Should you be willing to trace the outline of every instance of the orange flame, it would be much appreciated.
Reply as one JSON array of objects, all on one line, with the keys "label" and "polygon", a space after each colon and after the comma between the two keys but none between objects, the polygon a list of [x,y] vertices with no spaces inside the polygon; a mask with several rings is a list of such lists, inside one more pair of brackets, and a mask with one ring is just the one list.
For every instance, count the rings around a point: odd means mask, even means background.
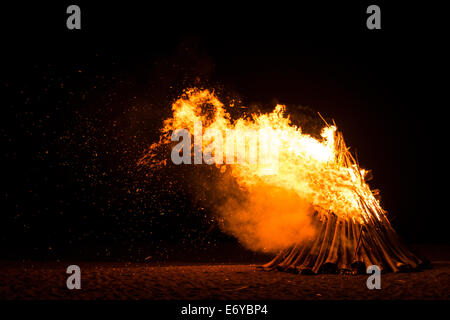
[{"label": "orange flame", "polygon": [[[211,129],[224,135],[223,150],[233,151],[236,147],[236,138],[245,133],[247,156],[251,153],[250,142],[255,142],[259,151],[264,147],[261,138],[269,139],[271,147],[276,149],[277,157],[270,153],[258,153],[258,163],[240,162],[231,165],[224,159],[215,158],[215,165],[231,175],[241,189],[246,191],[249,195],[244,203],[230,199],[226,207],[219,210],[225,220],[225,229],[235,235],[248,247],[256,250],[275,251],[314,234],[313,228],[309,226],[309,218],[313,212],[319,213],[319,217],[332,213],[344,219],[352,219],[356,222],[363,224],[375,219],[380,219],[385,213],[365,180],[366,171],[361,169],[345,145],[342,134],[338,132],[335,125],[325,125],[318,140],[302,132],[302,128],[292,124],[284,105],[277,105],[271,113],[263,114],[252,114],[251,117],[232,120],[223,103],[210,90],[188,89],[172,106],[173,114],[171,118],[165,120],[160,143],[170,143],[170,133],[177,129],[186,129],[193,133],[197,122],[202,122],[203,140],[194,139],[194,143],[204,152],[214,147],[214,135],[207,134]],[[158,144],[154,144],[142,161],[151,159]]]}]

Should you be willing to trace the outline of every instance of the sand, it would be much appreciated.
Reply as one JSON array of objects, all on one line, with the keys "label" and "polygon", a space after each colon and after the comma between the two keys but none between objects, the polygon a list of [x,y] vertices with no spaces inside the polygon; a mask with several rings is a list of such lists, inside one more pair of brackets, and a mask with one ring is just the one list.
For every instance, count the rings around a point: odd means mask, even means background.
[{"label": "sand", "polygon": [[[99,299],[246,299],[254,300],[267,299],[306,300],[329,299],[407,299],[450,299],[450,261],[432,261],[434,269],[411,273],[390,273],[381,275],[381,290],[368,290],[366,286],[367,275],[326,275],[306,276],[274,271],[269,272],[258,270],[255,265],[238,264],[156,265],[141,263],[63,262],[1,262],[0,269],[2,276],[0,282],[0,300],[20,300]],[[66,286],[66,267],[71,264],[78,264],[81,269],[81,290],[69,290]]]}]

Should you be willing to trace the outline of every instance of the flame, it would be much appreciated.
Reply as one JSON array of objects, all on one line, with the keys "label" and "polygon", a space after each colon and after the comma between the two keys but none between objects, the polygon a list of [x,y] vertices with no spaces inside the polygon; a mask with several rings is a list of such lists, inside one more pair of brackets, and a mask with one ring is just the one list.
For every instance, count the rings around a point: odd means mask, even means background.
[{"label": "flame", "polygon": [[[193,88],[186,91],[172,106],[173,116],[164,121],[160,143],[154,144],[141,162],[152,161],[157,145],[171,142],[170,135],[174,130],[183,128],[194,134],[197,122],[202,124],[203,139],[194,139],[194,145],[204,152],[211,149],[214,144],[215,135],[208,135],[207,132],[221,132],[224,138],[224,150],[235,150],[236,137],[242,137],[248,143],[245,147],[247,160],[251,153],[250,142],[255,142],[259,151],[269,144],[273,152],[260,152],[256,163],[249,161],[238,161],[233,164],[226,160],[236,160],[234,156],[230,159],[215,150],[215,165],[220,168],[222,173],[230,174],[242,190],[250,194],[245,204],[230,201],[227,206],[225,216],[235,225],[247,225],[245,232],[242,228],[230,227],[231,231],[250,247],[260,250],[277,250],[286,246],[285,243],[274,244],[268,249],[270,241],[279,240],[282,233],[288,238],[300,239],[301,235],[293,236],[285,227],[291,225],[296,230],[300,230],[309,237],[313,235],[313,231],[305,227],[309,224],[307,217],[314,211],[320,217],[331,214],[363,224],[375,220],[379,220],[385,213],[365,180],[367,170],[361,169],[345,144],[342,133],[338,132],[336,125],[325,124],[321,132],[321,137],[317,139],[303,132],[301,127],[292,124],[284,105],[277,105],[271,113],[257,114],[233,120],[223,104],[212,91]],[[253,225],[252,230],[248,230],[249,225]],[[247,239],[252,235],[252,240]]]}]

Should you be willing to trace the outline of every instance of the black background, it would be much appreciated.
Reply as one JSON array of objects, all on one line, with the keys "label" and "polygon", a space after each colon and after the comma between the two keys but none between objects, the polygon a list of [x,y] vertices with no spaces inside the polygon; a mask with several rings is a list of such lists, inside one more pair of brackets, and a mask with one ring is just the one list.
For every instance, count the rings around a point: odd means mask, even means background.
[{"label": "black background", "polygon": [[[298,105],[306,106],[335,121],[364,168],[372,169],[374,177],[370,185],[381,190],[382,203],[395,227],[408,243],[448,243],[448,212],[437,207],[446,200],[445,191],[436,181],[445,181],[445,144],[435,143],[445,128],[444,106],[431,102],[446,84],[436,78],[444,69],[440,59],[445,55],[437,48],[444,39],[437,29],[431,30],[423,18],[431,10],[404,4],[379,4],[382,11],[382,30],[366,29],[366,9],[369,4],[289,3],[241,3],[167,4],[78,2],[11,4],[2,8],[2,69],[3,107],[1,119],[1,244],[3,254],[10,258],[48,258],[143,259],[150,255],[163,259],[180,259],[176,249],[188,247],[201,252],[218,248],[214,255],[221,256],[224,244],[236,245],[235,240],[221,233],[211,215],[199,199],[208,195],[193,195],[183,183],[185,174],[149,176],[135,164],[146,147],[156,140],[162,119],[169,115],[171,102],[187,87],[196,86],[216,89],[220,96],[237,96],[247,105],[269,106],[276,102],[286,104],[293,113]],[[67,30],[65,10],[70,3],[81,6],[82,30]]]}]

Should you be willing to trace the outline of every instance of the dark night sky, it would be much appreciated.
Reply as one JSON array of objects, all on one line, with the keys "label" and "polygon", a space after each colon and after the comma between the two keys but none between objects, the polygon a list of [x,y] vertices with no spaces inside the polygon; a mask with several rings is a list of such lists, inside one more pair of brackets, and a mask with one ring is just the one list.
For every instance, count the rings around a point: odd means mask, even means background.
[{"label": "dark night sky", "polygon": [[160,248],[168,245],[186,244],[199,247],[233,240],[218,231],[208,213],[199,209],[200,205],[188,192],[171,193],[173,186],[169,180],[183,182],[183,176],[146,176],[134,166],[144,148],[156,139],[161,120],[169,114],[170,103],[184,88],[196,85],[217,89],[220,94],[238,96],[246,103],[268,106],[275,102],[286,104],[293,110],[299,105],[307,106],[336,122],[352,149],[357,152],[361,167],[373,169],[372,187],[381,189],[382,203],[400,234],[409,242],[447,242],[448,215],[436,208],[439,191],[432,187],[433,158],[432,145],[424,146],[428,132],[438,135],[436,113],[418,101],[432,89],[438,91],[429,72],[436,70],[438,54],[430,48],[431,38],[424,30],[407,23],[411,13],[403,6],[382,5],[382,30],[370,31],[365,28],[365,4],[301,6],[260,4],[246,7],[230,4],[197,6],[172,4],[164,7],[126,4],[91,4],[77,1],[82,11],[82,31],[68,31],[65,26],[67,3],[8,7],[2,30],[2,87],[7,96],[3,104],[1,135],[2,146],[1,221],[2,250],[10,257],[83,255],[89,247],[100,257],[119,255],[141,256],[145,247]]}]

